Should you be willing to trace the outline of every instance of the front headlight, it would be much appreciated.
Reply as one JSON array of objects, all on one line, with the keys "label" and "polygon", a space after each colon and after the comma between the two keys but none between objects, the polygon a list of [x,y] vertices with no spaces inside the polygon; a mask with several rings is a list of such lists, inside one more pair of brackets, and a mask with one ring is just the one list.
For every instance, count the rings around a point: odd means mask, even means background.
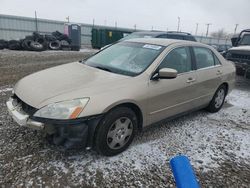
[{"label": "front headlight", "polygon": [[68,101],[64,101],[56,103],[50,104],[44,107],[37,111],[34,115],[36,117],[46,118],[53,119],[73,119],[77,118],[87,104],[89,100],[89,98],[83,98],[81,99],[76,99]]}]

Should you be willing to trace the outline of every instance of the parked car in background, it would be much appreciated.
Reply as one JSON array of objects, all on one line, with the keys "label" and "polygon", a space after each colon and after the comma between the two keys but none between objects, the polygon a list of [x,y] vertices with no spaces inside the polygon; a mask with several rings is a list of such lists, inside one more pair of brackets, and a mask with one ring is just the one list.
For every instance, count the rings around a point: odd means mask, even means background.
[{"label": "parked car in background", "polygon": [[232,46],[227,44],[219,44],[217,48],[217,51],[221,53],[228,51],[228,49],[232,48]]},{"label": "parked car in background", "polygon": [[213,44],[209,45],[211,46],[217,50],[223,57],[224,55],[228,50],[228,49],[232,48],[232,46],[227,44]]},{"label": "parked car in background", "polygon": [[190,34],[191,33],[182,32],[170,31],[166,32],[158,31],[146,31],[144,32],[134,32],[131,34],[121,39],[120,41],[136,38],[161,38],[176,39],[181,40],[196,41],[195,37]]},{"label": "parked car in background", "polygon": [[[184,32],[170,31],[166,32],[160,31],[142,31],[138,32],[134,32],[119,40],[118,42],[119,42],[131,39],[142,38],[159,38],[174,39],[181,40],[196,41],[195,37],[193,36],[189,33]],[[104,46],[101,50],[106,48],[112,45],[113,44],[109,44],[109,45]]]},{"label": "parked car in background", "polygon": [[54,144],[70,148],[80,144],[84,147],[93,148],[101,154],[109,156],[118,154],[128,148],[137,132],[150,125],[166,119],[176,117],[205,107],[209,112],[217,112],[222,108],[226,95],[233,89],[235,80],[235,66],[230,62],[225,60],[214,48],[197,42],[149,38],[141,38],[119,42],[85,60],[55,67],[35,73],[23,78],[15,85],[12,96],[7,102],[7,107],[10,114],[19,125],[41,130],[47,133]]},{"label": "parked car in background", "polygon": [[243,75],[250,78],[250,29],[248,29],[241,31],[241,32],[238,36],[231,39],[233,47],[231,48],[224,54],[225,58],[229,60],[234,62],[236,66],[236,70],[237,74],[242,75]]}]

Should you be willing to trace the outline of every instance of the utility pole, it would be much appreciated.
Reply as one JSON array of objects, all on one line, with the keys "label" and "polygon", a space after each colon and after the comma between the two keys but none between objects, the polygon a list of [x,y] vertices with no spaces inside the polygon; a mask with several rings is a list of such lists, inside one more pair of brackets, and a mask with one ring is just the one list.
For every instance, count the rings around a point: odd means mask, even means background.
[{"label": "utility pole", "polygon": [[207,36],[208,38],[209,26],[213,24],[210,23],[206,24],[207,26],[206,38]]},{"label": "utility pole", "polygon": [[153,25],[151,28],[151,31],[153,31]]},{"label": "utility pole", "polygon": [[137,25],[135,23],[134,28],[135,32],[136,30]]},{"label": "utility pole", "polygon": [[202,42],[203,36],[203,31],[200,39],[200,42]]},{"label": "utility pole", "polygon": [[196,30],[195,34],[197,37],[199,23],[196,23]]},{"label": "utility pole", "polygon": [[234,35],[236,34],[237,28],[239,24],[235,24]]},{"label": "utility pole", "polygon": [[180,17],[178,17],[178,23],[177,32],[179,32],[180,26]]},{"label": "utility pole", "polygon": [[37,14],[35,10],[35,22],[36,32],[38,32],[38,27]]},{"label": "utility pole", "polygon": [[115,21],[115,28],[117,28],[117,21]]},{"label": "utility pole", "polygon": [[70,21],[69,15],[68,17],[66,17],[67,22],[69,23]]},{"label": "utility pole", "polygon": [[93,19],[93,28],[95,25],[95,19]]}]

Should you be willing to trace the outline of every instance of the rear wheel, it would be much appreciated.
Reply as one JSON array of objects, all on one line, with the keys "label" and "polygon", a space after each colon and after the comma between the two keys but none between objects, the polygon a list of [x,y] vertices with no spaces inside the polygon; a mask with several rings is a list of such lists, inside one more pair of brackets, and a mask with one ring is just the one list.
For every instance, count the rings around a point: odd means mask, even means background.
[{"label": "rear wheel", "polygon": [[118,154],[126,150],[131,143],[137,130],[137,119],[135,113],[130,109],[126,107],[119,107],[110,111],[104,118],[100,123],[97,129],[95,137],[95,147],[97,151],[101,154],[108,156],[110,156]]},{"label": "rear wheel", "polygon": [[227,89],[225,85],[221,85],[217,90],[215,93],[215,94],[212,100],[207,108],[208,111],[214,113],[214,112],[218,112],[222,107],[224,103],[226,95]]}]

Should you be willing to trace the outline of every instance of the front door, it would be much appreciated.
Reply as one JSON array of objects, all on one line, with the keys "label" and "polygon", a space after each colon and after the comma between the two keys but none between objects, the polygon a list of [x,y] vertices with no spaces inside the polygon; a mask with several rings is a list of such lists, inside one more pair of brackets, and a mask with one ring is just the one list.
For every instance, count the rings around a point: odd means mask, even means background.
[{"label": "front door", "polygon": [[172,79],[149,80],[149,99],[148,104],[149,124],[156,122],[161,120],[181,113],[189,110],[193,108],[192,104],[195,98],[197,98],[196,86],[197,80],[196,73],[192,64],[191,55],[189,47],[179,47],[174,49],[170,52],[168,54],[161,63],[158,68],[158,70],[162,68],[171,68],[177,70],[178,74],[176,78]]}]

